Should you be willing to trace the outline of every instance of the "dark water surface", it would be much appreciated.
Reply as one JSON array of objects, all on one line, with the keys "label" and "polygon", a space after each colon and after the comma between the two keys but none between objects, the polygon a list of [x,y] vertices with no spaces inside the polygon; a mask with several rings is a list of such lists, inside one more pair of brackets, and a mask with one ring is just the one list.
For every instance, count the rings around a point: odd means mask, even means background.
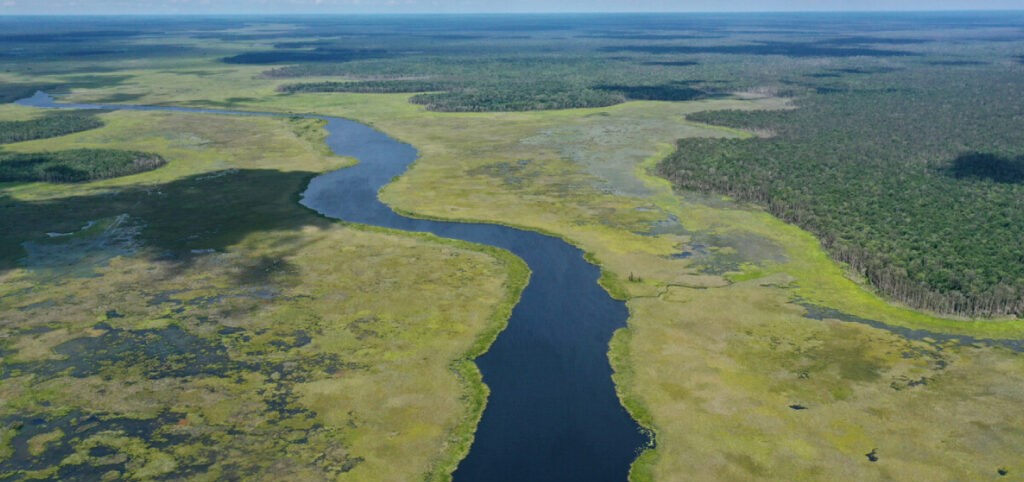
[{"label": "dark water surface", "polygon": [[997,347],[1009,349],[1016,352],[1024,352],[1024,339],[1005,339],[979,338],[966,335],[950,334],[890,325],[874,320],[862,318],[833,309],[805,302],[799,302],[807,311],[804,317],[817,320],[834,319],[851,323],[856,323],[891,332],[910,340],[928,342],[938,345],[954,342],[959,345],[969,345]]},{"label": "dark water surface", "polygon": [[[545,481],[574,482],[626,481],[630,464],[649,440],[619,403],[614,390],[607,353],[612,332],[624,326],[628,314],[624,304],[614,300],[597,284],[599,269],[585,261],[580,250],[559,239],[531,232],[497,225],[419,220],[398,215],[376,198],[379,189],[404,172],[418,156],[417,150],[365,125],[347,119],[307,115],[327,121],[327,143],[336,154],[357,158],[360,164],[315,177],[302,195],[301,204],[326,216],[346,221],[409,231],[429,232],[440,236],[505,248],[525,260],[532,271],[530,282],[513,311],[507,329],[502,332],[488,352],[476,360],[491,393],[470,452],[453,476],[459,482],[538,482]],[[278,114],[156,106],[56,104],[50,96],[39,93],[17,103],[34,107],[172,111],[234,115],[282,116]]]}]

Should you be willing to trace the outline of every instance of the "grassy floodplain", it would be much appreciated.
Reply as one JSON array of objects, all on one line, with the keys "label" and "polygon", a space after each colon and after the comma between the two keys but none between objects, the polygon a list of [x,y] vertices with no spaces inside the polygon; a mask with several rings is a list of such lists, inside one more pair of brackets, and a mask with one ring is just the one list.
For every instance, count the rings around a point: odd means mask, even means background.
[{"label": "grassy floodplain", "polygon": [[[673,192],[667,182],[646,173],[672,147],[657,140],[689,136],[739,136],[738,131],[694,124],[682,118],[688,112],[726,108],[788,108],[785,102],[769,98],[682,103],[638,102],[600,109],[520,113],[444,114],[428,112],[405,101],[406,95],[307,94],[267,99],[249,108],[302,112],[310,110],[356,118],[418,147],[423,157],[407,174],[382,192],[383,199],[401,211],[420,216],[501,222],[556,234],[582,246],[605,270],[605,286],[630,302],[630,328],[615,338],[611,353],[624,403],[657,434],[658,449],[647,452],[634,469],[635,480],[674,480],[684,473],[699,479],[795,478],[812,479],[834,475],[872,480],[983,476],[1013,465],[1015,445],[1001,441],[1020,440],[1015,407],[1021,401],[1019,356],[1004,348],[944,342],[938,339],[909,340],[881,329],[828,317],[815,321],[797,301],[830,307],[848,315],[900,327],[984,338],[1017,338],[1022,331],[1019,322],[948,320],[892,305],[851,278],[825,254],[814,237],[757,209],[719,198]],[[865,455],[877,448],[885,464],[871,463]],[[702,250],[707,254],[683,259],[672,255]]]},{"label": "grassy floodplain", "polygon": [[[632,318],[612,342],[610,354],[621,399],[635,417],[657,434],[657,448],[644,453],[633,469],[632,480],[986,480],[1024,472],[1020,459],[1024,367],[1018,352],[976,339],[1021,339],[1021,321],[946,319],[891,304],[830,259],[813,236],[756,208],[717,196],[675,191],[652,171],[682,137],[749,137],[749,132],[688,122],[686,114],[723,109],[792,109],[800,104],[774,96],[784,88],[748,89],[770,81],[747,77],[732,89],[760,94],[682,102],[631,102],[600,108],[536,112],[439,113],[408,102],[412,94],[279,94],[276,87],[293,81],[266,77],[267,66],[223,64],[222,55],[269,49],[269,39],[202,41],[206,53],[136,62],[108,61],[110,71],[84,77],[54,69],[47,75],[12,72],[4,80],[73,86],[70,101],[166,104],[338,115],[363,121],[417,147],[423,155],[412,170],[382,192],[383,200],[409,215],[502,223],[552,233],[582,247],[604,269],[604,287],[628,302]],[[265,359],[295,364],[307,379],[270,368],[229,365],[232,376],[189,375],[201,388],[177,390],[182,375],[170,372],[172,390],[149,380],[146,362],[85,375],[90,384],[66,376],[35,388],[26,377],[0,381],[14,413],[83,418],[60,407],[74,405],[73,389],[132,395],[97,399],[88,411],[166,426],[166,447],[147,446],[132,435],[107,435],[76,447],[85,453],[104,443],[134,463],[128,475],[144,479],[171,469],[199,478],[245,469],[277,477],[296,467],[352,480],[401,478],[426,473],[443,479],[463,451],[483,394],[477,379],[460,386],[446,364],[476,350],[493,334],[523,277],[522,267],[499,254],[483,255],[431,240],[336,225],[303,213],[289,199],[309,175],[341,165],[323,153],[317,127],[308,121],[210,118],[172,114],[104,113],[108,127],[52,141],[7,146],[11,150],[109,146],[156,151],[172,162],[152,173],[76,186],[4,184],[6,209],[45,209],[57,226],[25,226],[2,240],[8,263],[27,256],[18,246],[42,249],[47,231],[69,233],[97,220],[81,237],[121,230],[143,243],[109,244],[123,251],[71,259],[84,276],[46,278],[51,296],[25,288],[38,274],[24,267],[4,273],[5,318],[45,324],[37,330],[10,331],[4,350],[25,350],[26,363],[47,363],[67,340],[123,336],[129,330],[165,337],[182,327],[213,347],[192,352],[236,355],[239,363]],[[215,232],[192,216],[107,209],[107,192],[129,191],[123,205],[151,205],[129,196],[191,196],[209,204],[207,182],[223,186],[225,204],[278,192],[273,209],[232,219],[243,231]],[[261,446],[247,436],[217,436],[239,413],[223,414],[226,394],[251,397],[241,418],[285,419],[291,459],[335,460],[335,465],[264,466],[282,447]],[[834,61],[792,55],[731,64],[700,55],[714,78],[736,71],[817,75]],[[471,286],[481,293],[447,289],[451,304],[430,304],[435,321],[469,318],[446,332],[430,331],[390,310],[416,299],[424,282],[441,287]],[[184,461],[207,460],[196,443],[175,445],[177,423],[223,446],[242,443],[251,467],[194,464],[195,475]],[[61,449],[73,430],[46,425],[22,445],[36,454]],[[383,385],[408,395],[380,391],[380,380],[421,381],[426,368],[448,384],[406,388],[401,382]],[[88,216],[62,214],[61,199],[95,203]],[[379,419],[354,418],[333,409],[335,400],[359,406]],[[423,404],[429,411],[380,410],[383,399]],[[238,29],[241,36],[293,31],[293,27]],[[866,323],[930,332],[906,337]],[[21,120],[38,114],[4,106],[0,114]],[[328,265],[344,272],[340,278],[314,280]],[[1018,44],[999,40],[992,52],[1004,56]],[[184,264],[160,257],[165,251],[196,259]],[[376,378],[358,363],[389,368]],[[642,57],[642,61],[685,64],[676,58]],[[891,68],[893,59],[854,59]],[[326,422],[314,431],[303,410]],[[101,287],[96,272],[123,288]],[[326,75],[303,77],[306,82],[339,80]],[[340,362],[343,383],[327,375]],[[167,188],[133,191],[134,184]],[[422,425],[423,412],[440,418]],[[124,434],[136,429],[118,420]]]},{"label": "grassy floodplain", "polygon": [[[907,339],[881,329],[835,319],[811,320],[797,300],[834,308],[853,316],[899,326],[987,338],[1020,337],[1019,322],[945,320],[892,305],[846,276],[810,235],[759,210],[708,196],[673,193],[668,184],[645,173],[651,162],[668,153],[669,145],[659,151],[657,139],[696,135],[738,135],[734,132],[690,124],[681,116],[690,110],[781,107],[774,99],[688,103],[631,103],[603,109],[511,114],[433,114],[408,106],[400,97],[314,95],[289,100],[313,104],[366,121],[420,148],[423,157],[407,174],[383,191],[383,199],[400,210],[419,216],[500,222],[554,233],[582,246],[605,270],[605,286],[630,302],[630,327],[614,339],[611,354],[624,404],[657,434],[658,448],[645,454],[634,468],[634,480],[720,479],[812,479],[832,476],[868,480],[980,477],[1015,463],[1016,441],[1022,440],[1017,407],[1024,397],[1018,383],[1023,375],[1018,355],[1003,348]],[[616,170],[572,160],[574,156],[598,163],[603,155],[618,161]],[[697,250],[702,245],[708,254],[679,260],[677,253]],[[675,218],[687,229],[657,234]],[[886,463],[871,463],[865,456],[875,448]]]},{"label": "grassy floodplain", "polygon": [[[16,151],[104,146],[143,147],[165,155],[170,164],[150,173],[76,185],[4,184],[0,211],[6,221],[0,310],[4,337],[0,397],[3,401],[3,477],[18,480],[62,478],[151,480],[173,475],[199,480],[234,478],[329,480],[444,478],[462,456],[485,397],[471,359],[484,350],[502,326],[528,275],[520,261],[505,253],[436,238],[347,226],[325,220],[298,206],[296,195],[310,176],[351,162],[327,155],[317,121],[160,113],[116,112],[101,115],[106,127],[66,137],[5,146]],[[4,107],[3,116],[31,117],[31,109]]]}]

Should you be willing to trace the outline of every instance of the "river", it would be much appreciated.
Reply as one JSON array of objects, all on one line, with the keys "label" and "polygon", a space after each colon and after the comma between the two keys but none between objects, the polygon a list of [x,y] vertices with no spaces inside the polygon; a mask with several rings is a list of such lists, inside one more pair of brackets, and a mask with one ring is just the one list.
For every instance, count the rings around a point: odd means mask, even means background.
[{"label": "river", "polygon": [[[531,278],[505,329],[486,353],[476,361],[491,392],[470,452],[453,475],[456,482],[550,481],[569,482],[624,481],[639,450],[648,444],[649,438],[622,407],[615,393],[607,351],[614,330],[624,327],[628,314],[624,303],[612,299],[597,282],[600,269],[584,260],[581,250],[555,237],[499,225],[426,220],[403,217],[378,200],[377,191],[407,170],[418,157],[416,149],[358,122],[336,117],[302,115],[326,121],[327,143],[334,154],[356,158],[359,164],[312,178],[300,201],[303,205],[330,218],[406,231],[429,232],[439,236],[504,248],[523,259],[531,267]],[[169,111],[221,115],[284,116],[288,114],[156,106],[64,104],[41,92],[17,104],[43,108],[60,108]]]}]

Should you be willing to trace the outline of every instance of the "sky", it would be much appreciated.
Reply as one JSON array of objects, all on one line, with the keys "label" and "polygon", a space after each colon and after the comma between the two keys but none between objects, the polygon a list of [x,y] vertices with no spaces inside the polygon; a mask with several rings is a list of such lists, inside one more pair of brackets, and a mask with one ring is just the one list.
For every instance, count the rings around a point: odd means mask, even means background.
[{"label": "sky", "polygon": [[35,14],[278,14],[410,13],[506,13],[601,12],[732,12],[755,11],[845,11],[922,10],[1024,10],[1024,0],[0,0],[0,15]]}]

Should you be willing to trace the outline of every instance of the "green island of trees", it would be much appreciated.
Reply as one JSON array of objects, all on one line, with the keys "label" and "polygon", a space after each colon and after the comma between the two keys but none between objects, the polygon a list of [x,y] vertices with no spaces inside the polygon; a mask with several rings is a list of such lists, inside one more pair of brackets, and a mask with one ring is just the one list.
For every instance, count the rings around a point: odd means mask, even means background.
[{"label": "green island of trees", "polygon": [[344,82],[334,81],[284,84],[277,91],[284,93],[325,93],[340,92],[363,93],[418,93],[409,100],[413,103],[426,106],[428,110],[444,112],[489,112],[522,111],[604,107],[618,104],[631,100],[654,100],[677,101],[690,100],[710,96],[707,92],[690,86],[685,82],[670,82],[658,85],[622,84],[606,84],[584,85],[570,80],[562,79],[510,82],[460,82],[452,80],[385,79]]},{"label": "green island of trees", "polygon": [[59,183],[80,182],[124,176],[138,173],[158,168],[166,163],[164,159],[156,154],[142,152],[107,149],[73,149],[54,152],[22,153],[0,152],[0,182],[44,182]]},{"label": "green island of trees", "polygon": [[102,127],[104,123],[97,117],[98,111],[53,111],[34,119],[23,121],[0,121],[0,144],[4,144],[56,137]]}]

